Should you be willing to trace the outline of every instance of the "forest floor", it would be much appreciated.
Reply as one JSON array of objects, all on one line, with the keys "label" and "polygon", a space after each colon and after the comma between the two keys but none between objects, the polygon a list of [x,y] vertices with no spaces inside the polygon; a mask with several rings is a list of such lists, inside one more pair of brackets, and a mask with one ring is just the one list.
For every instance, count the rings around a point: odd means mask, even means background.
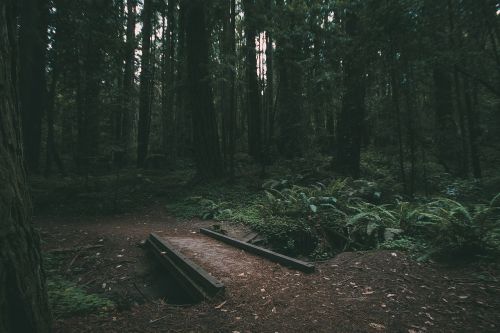
[{"label": "forest floor", "polygon": [[[39,217],[34,220],[40,231],[44,253],[57,254],[59,274],[80,288],[113,301],[114,307],[83,314],[55,314],[55,328],[58,332],[316,332],[497,332],[500,328],[500,271],[492,265],[477,263],[449,266],[430,262],[420,263],[401,252],[377,250],[362,252],[345,252],[325,261],[316,263],[316,272],[308,274],[289,269],[221,243],[198,233],[200,227],[209,227],[213,222],[194,219],[182,220],[173,218],[165,208],[154,206],[145,211],[111,216],[70,218],[56,217]],[[162,290],[162,277],[154,272],[147,254],[138,244],[151,232],[155,232],[171,241],[187,256],[225,284],[225,292],[212,300],[189,306],[184,304],[181,296]],[[244,226],[231,225],[231,232],[237,236],[247,231]]]}]

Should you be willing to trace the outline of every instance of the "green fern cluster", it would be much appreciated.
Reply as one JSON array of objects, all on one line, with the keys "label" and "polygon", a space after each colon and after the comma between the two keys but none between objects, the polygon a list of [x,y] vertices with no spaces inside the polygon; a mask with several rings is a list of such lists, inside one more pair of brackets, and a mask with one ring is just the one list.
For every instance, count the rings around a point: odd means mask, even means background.
[{"label": "green fern cluster", "polygon": [[411,224],[414,228],[413,232],[418,235],[423,237],[428,240],[431,246],[430,253],[451,254],[477,254],[500,253],[500,194],[498,194],[487,204],[479,204],[471,207],[467,207],[456,201],[446,198],[441,198],[417,208],[412,216]]}]

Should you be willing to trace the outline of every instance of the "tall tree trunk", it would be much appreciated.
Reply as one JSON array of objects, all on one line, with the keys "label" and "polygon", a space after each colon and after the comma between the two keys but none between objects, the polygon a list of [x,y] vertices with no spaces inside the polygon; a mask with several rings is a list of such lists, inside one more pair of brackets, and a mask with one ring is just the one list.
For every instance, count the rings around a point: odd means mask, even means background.
[{"label": "tall tree trunk", "polygon": [[361,141],[362,137],[365,107],[365,93],[363,57],[361,53],[358,37],[359,31],[359,20],[356,14],[352,12],[348,12],[345,19],[346,31],[347,36],[351,39],[350,51],[343,61],[344,71],[344,89],[342,103],[342,107],[338,121],[336,149],[336,156],[333,167],[338,172],[349,175],[356,178],[359,177],[360,165]]},{"label": "tall tree trunk", "polygon": [[125,62],[123,74],[123,84],[122,109],[119,126],[120,130],[117,140],[121,145],[123,158],[121,162],[124,163],[130,158],[130,154],[132,143],[132,136],[134,113],[133,99],[134,93],[135,63],[136,38],[135,34],[136,22],[136,0],[127,0],[127,18],[126,37],[124,58]]},{"label": "tall tree trunk", "polygon": [[434,103],[436,122],[435,139],[438,151],[438,159],[447,172],[453,172],[453,167],[457,161],[456,146],[457,138],[455,125],[453,118],[452,83],[450,75],[445,69],[438,65],[433,69],[434,91]]},{"label": "tall tree trunk", "polygon": [[223,20],[222,43],[222,59],[225,66],[224,69],[221,87],[222,103],[221,101],[222,124],[222,149],[225,168],[232,177],[234,174],[234,162],[235,144],[234,139],[235,125],[235,86],[236,46],[235,34],[236,4],[236,0],[227,0],[223,2]]},{"label": "tall tree trunk", "polygon": [[45,74],[47,41],[48,7],[46,1],[26,0],[20,0],[20,33],[19,37],[20,47],[20,101],[23,129],[23,140],[25,152],[26,165],[29,172],[38,172],[39,168],[41,145],[41,124],[46,102],[46,79]]},{"label": "tall tree trunk", "polygon": [[296,24],[300,24],[298,16],[290,12],[287,4],[280,0],[276,2],[276,5],[281,11],[282,18],[276,18],[282,21],[283,28],[286,32],[277,37],[276,55],[279,79],[278,94],[279,113],[278,117],[279,123],[278,150],[287,158],[291,158],[302,156],[305,146],[305,136],[306,117],[303,106],[303,78],[302,67],[300,62],[303,56],[303,45],[301,39],[296,37],[294,39],[291,32]]},{"label": "tall tree trunk", "polygon": [[179,3],[177,47],[176,72],[176,80],[177,84],[176,89],[176,105],[175,126],[177,129],[176,133],[177,153],[184,157],[190,155],[189,149],[192,144],[192,137],[191,114],[188,109],[188,104],[187,71],[186,48],[186,28],[188,24],[186,16],[187,14],[187,9],[189,0],[180,0]]},{"label": "tall tree trunk", "polygon": [[219,145],[218,130],[208,69],[209,59],[209,53],[208,32],[206,27],[205,14],[205,6],[203,0],[189,0],[187,6],[186,19],[189,23],[186,27],[187,74],[187,80],[189,97],[188,102],[192,115],[193,137],[193,145],[196,167],[199,177],[206,178],[213,178],[221,175],[223,168]]},{"label": "tall tree trunk", "polygon": [[[274,61],[273,38],[270,27],[266,32],[266,59],[265,63],[266,69],[266,80],[265,99],[266,103],[264,107],[265,111],[264,122],[264,146],[263,153],[264,163],[270,163],[271,157],[271,145],[274,122],[273,120],[274,114],[274,100],[275,96],[274,87]],[[267,21],[268,26],[271,26],[273,18],[272,12],[273,10],[273,1],[266,1]]]},{"label": "tall tree trunk", "polygon": [[394,115],[396,122],[396,130],[398,142],[399,168],[401,180],[403,184],[403,189],[406,194],[407,191],[407,183],[405,167],[405,163],[404,146],[402,128],[401,114],[400,103],[400,76],[397,63],[396,62],[396,53],[391,49],[391,70],[391,90],[392,104]]},{"label": "tall tree trunk", "polygon": [[478,178],[478,179],[482,177],[482,172],[481,167],[478,141],[480,134],[478,111],[476,105],[472,96],[474,92],[472,87],[470,85],[468,78],[464,77],[463,79],[464,85],[465,104],[466,110],[466,116],[468,125],[469,137],[469,146],[471,154],[472,170],[474,178]]},{"label": "tall tree trunk", "polygon": [[[64,167],[57,148],[55,136],[55,130],[54,128],[56,108],[56,92],[60,74],[59,53],[59,39],[61,34],[60,27],[60,15],[57,10],[55,20],[55,33],[52,48],[52,72],[50,86],[47,97],[47,104],[46,108],[47,113],[46,117],[47,127],[46,158],[46,165],[44,173],[46,177],[51,174],[52,162],[56,163],[60,173],[65,176]],[[54,5],[58,8],[57,0]]]},{"label": "tall tree trunk", "polygon": [[162,147],[165,155],[175,159],[176,143],[176,139],[175,112],[174,108],[175,88],[175,69],[174,65],[175,55],[175,10],[177,5],[175,0],[168,0],[168,4],[164,8],[162,26],[162,44],[163,48],[162,53],[161,107],[162,131]]},{"label": "tall tree trunk", "polygon": [[79,102],[78,136],[77,149],[77,162],[81,172],[87,174],[91,171],[97,160],[99,151],[101,107],[100,102],[100,95],[102,76],[103,45],[104,41],[99,38],[103,38],[95,32],[102,28],[100,23],[102,12],[106,10],[109,2],[102,2],[97,0],[93,0],[86,4],[84,8],[87,14],[84,18],[82,28],[85,32],[84,41],[80,53],[80,57],[78,63],[81,63],[81,77],[78,78]]},{"label": "tall tree trunk", "polygon": [[261,141],[262,137],[261,128],[261,109],[259,87],[257,75],[256,39],[257,35],[256,22],[255,22],[257,14],[255,0],[243,0],[243,6],[245,13],[245,35],[246,43],[245,48],[246,64],[245,68],[246,86],[247,123],[248,131],[248,146],[249,154],[256,159],[261,160]]},{"label": "tall tree trunk", "polygon": [[44,173],[46,177],[51,174],[52,164],[53,160],[55,162],[61,174],[65,175],[64,167],[57,148],[55,136],[55,131],[54,127],[55,123],[56,103],[56,96],[57,84],[59,80],[59,75],[60,73],[58,61],[58,47],[57,36],[59,32],[56,31],[53,46],[53,56],[52,75],[49,92],[48,91],[47,112],[46,120],[47,124],[47,132],[46,155],[46,165]]},{"label": "tall tree trunk", "polygon": [[0,163],[0,218],[0,331],[6,333],[29,332],[51,332],[51,317],[48,304],[44,273],[41,263],[40,245],[39,238],[31,224],[29,196],[24,173],[19,110],[17,95],[17,62],[15,49],[16,41],[16,23],[14,5],[12,0],[0,1]]},{"label": "tall tree trunk", "polygon": [[152,0],[144,0],[143,16],[142,43],[141,74],[140,75],[139,110],[138,136],[137,157],[137,166],[141,168],[146,166],[145,165],[148,152],[151,117],[151,88],[152,80],[151,57],[152,14]]}]

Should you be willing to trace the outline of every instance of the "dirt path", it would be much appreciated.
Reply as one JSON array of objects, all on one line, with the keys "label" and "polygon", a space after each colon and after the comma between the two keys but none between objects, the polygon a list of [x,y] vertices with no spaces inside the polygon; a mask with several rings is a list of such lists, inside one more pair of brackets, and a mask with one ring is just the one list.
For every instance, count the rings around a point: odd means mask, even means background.
[{"label": "dirt path", "polygon": [[[70,266],[66,276],[94,292],[102,293],[124,305],[109,314],[56,319],[56,330],[61,332],[297,332],[497,332],[500,325],[500,284],[496,282],[481,282],[472,268],[450,269],[441,266],[417,263],[401,253],[384,251],[345,253],[325,262],[317,264],[317,271],[310,275],[285,268],[197,233],[200,227],[208,227],[211,222],[195,221],[178,222],[161,213],[152,213],[139,216],[131,215],[108,218],[64,220],[58,219],[42,219],[37,222],[41,229],[44,250],[89,244],[100,244],[104,247],[75,256],[68,256],[65,267]],[[179,307],[159,301],[141,302],[135,287],[147,289],[149,275],[143,266],[147,255],[135,245],[151,232],[155,232],[167,238],[187,256],[199,264],[227,286],[225,293],[213,300],[188,307]],[[484,270],[483,274],[498,280],[498,272]]]}]

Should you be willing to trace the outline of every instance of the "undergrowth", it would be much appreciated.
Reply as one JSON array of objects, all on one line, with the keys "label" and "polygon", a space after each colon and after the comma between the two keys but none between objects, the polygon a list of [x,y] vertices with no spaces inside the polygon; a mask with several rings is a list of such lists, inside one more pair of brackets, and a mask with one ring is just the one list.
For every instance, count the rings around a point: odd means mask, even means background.
[{"label": "undergrowth", "polygon": [[457,255],[473,255],[493,256],[500,253],[500,194],[487,203],[467,205],[446,197],[431,199],[420,198],[411,202],[395,195],[384,203],[379,202],[382,194],[375,184],[367,181],[354,181],[347,179],[339,179],[326,183],[316,182],[308,186],[295,185],[286,180],[267,180],[258,194],[245,195],[245,188],[226,188],[218,194],[207,192],[203,195],[187,197],[168,206],[172,213],[180,212],[184,217],[191,217],[238,222],[249,226],[267,239],[269,245],[278,251],[292,255],[305,255],[318,259],[329,257],[339,252],[353,250],[386,249],[408,251],[417,255],[422,260],[432,256],[451,257]]},{"label": "undergrowth", "polygon": [[114,308],[115,304],[110,300],[103,297],[97,294],[93,294],[88,292],[73,282],[66,279],[59,271],[58,267],[61,267],[61,259],[57,255],[49,254],[44,254],[45,271],[47,274],[47,290],[49,299],[49,303],[53,314],[56,318],[66,317],[91,313],[104,313]]}]

